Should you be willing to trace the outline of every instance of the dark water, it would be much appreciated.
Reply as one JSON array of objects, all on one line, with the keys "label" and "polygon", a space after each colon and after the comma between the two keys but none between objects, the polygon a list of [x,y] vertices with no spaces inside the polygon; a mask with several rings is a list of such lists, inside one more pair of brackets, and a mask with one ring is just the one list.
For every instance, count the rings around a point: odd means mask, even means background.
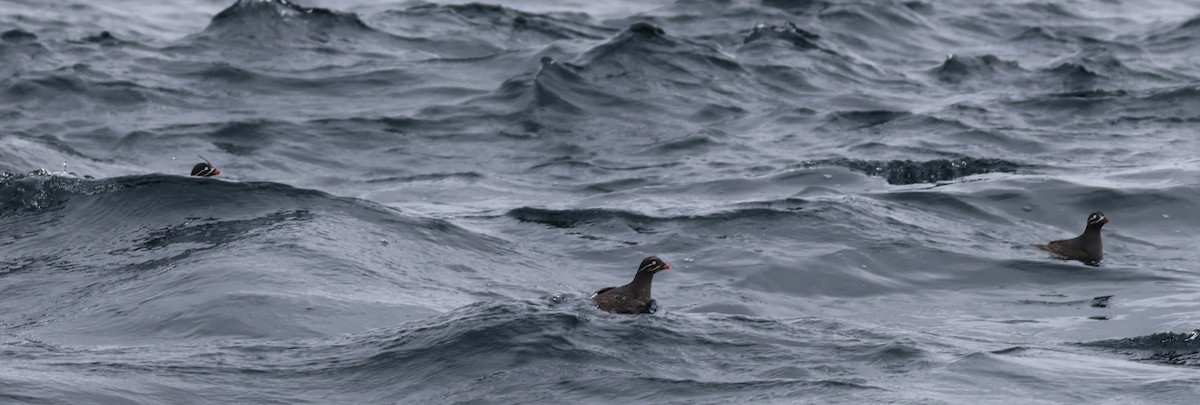
[{"label": "dark water", "polygon": [[[6,1],[0,8],[0,209],[0,403],[1195,403],[1200,386],[1200,279],[1195,229],[1200,226],[1200,7],[1185,1],[936,2],[723,0],[506,1],[501,5],[312,0],[300,6],[277,1]],[[655,279],[656,315],[612,316],[589,305],[592,290],[629,281],[640,259],[654,253],[673,265]],[[1076,235],[1095,209],[1107,213],[1105,258],[1099,267],[1052,259],[1028,245]],[[224,171],[212,179],[186,178],[199,153]]]}]

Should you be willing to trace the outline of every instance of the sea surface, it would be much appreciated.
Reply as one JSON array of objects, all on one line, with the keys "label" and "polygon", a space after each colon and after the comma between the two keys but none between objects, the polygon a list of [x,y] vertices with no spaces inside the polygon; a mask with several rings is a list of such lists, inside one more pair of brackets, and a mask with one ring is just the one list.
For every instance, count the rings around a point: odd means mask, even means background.
[{"label": "sea surface", "polygon": [[[334,0],[0,0],[0,404],[440,404],[444,403],[851,404],[1195,404],[1200,392],[1200,4],[1183,0],[944,1],[700,0],[503,0],[491,3]],[[641,259],[651,254],[672,264],[654,279],[657,313],[631,316],[605,313],[590,303],[593,290],[630,281]],[[1078,235],[1093,210],[1106,213],[1105,258],[1098,266],[1056,259],[1031,245]],[[201,155],[223,171],[214,178],[188,177]]]}]

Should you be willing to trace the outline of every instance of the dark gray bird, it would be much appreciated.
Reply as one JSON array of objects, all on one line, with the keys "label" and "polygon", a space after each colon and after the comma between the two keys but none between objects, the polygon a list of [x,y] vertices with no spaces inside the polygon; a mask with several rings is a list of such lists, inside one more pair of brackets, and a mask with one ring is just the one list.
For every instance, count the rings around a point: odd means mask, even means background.
[{"label": "dark gray bird", "polygon": [[651,294],[651,285],[654,274],[661,271],[670,269],[670,265],[657,257],[652,256],[646,258],[642,261],[632,282],[621,287],[607,287],[597,290],[591,297],[600,308],[608,312],[622,314],[647,313],[651,312],[652,301]]},{"label": "dark gray bird", "polygon": [[219,175],[221,171],[213,166],[207,159],[198,155],[204,162],[196,164],[193,168],[191,172],[191,176],[205,177],[209,177]]},{"label": "dark gray bird", "polygon": [[1079,236],[1071,239],[1061,240],[1056,240],[1044,245],[1035,245],[1036,247],[1062,257],[1087,262],[1099,262],[1103,256],[1101,232],[1101,228],[1110,221],[1102,212],[1093,212],[1088,218],[1085,231]]}]

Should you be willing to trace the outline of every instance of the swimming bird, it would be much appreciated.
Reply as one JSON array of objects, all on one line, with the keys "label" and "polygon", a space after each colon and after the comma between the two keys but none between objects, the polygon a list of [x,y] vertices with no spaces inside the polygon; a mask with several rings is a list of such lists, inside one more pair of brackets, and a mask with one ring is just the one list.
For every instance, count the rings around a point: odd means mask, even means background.
[{"label": "swimming bird", "polygon": [[661,271],[670,269],[670,265],[657,257],[653,256],[646,258],[642,261],[632,282],[621,287],[607,287],[597,290],[591,297],[600,308],[608,312],[621,314],[650,313],[652,308],[651,285],[654,274]]},{"label": "swimming bird", "polygon": [[1101,233],[1101,228],[1110,221],[1102,212],[1093,212],[1088,216],[1086,229],[1080,236],[1070,239],[1052,241],[1044,245],[1034,245],[1041,249],[1066,258],[1088,262],[1099,262],[1103,256]]},{"label": "swimming bird", "polygon": [[207,159],[202,156],[197,155],[205,162],[195,164],[191,172],[191,176],[205,177],[209,177],[221,174],[220,173],[220,170],[215,168]]}]

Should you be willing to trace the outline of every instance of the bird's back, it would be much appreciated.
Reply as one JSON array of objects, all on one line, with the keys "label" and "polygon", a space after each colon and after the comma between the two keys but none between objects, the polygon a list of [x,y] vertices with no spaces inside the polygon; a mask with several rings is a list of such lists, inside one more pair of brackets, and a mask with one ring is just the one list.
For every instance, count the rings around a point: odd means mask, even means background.
[{"label": "bird's back", "polygon": [[637,297],[632,288],[628,285],[620,287],[608,287],[597,290],[592,297],[593,301],[601,308],[609,312],[624,314],[639,313],[646,312],[650,301],[649,297]]},{"label": "bird's back", "polygon": [[1090,253],[1081,237],[1062,240],[1057,240],[1050,242],[1045,245],[1038,245],[1038,247],[1046,251],[1071,259],[1089,261],[1099,260],[1099,254]]}]

